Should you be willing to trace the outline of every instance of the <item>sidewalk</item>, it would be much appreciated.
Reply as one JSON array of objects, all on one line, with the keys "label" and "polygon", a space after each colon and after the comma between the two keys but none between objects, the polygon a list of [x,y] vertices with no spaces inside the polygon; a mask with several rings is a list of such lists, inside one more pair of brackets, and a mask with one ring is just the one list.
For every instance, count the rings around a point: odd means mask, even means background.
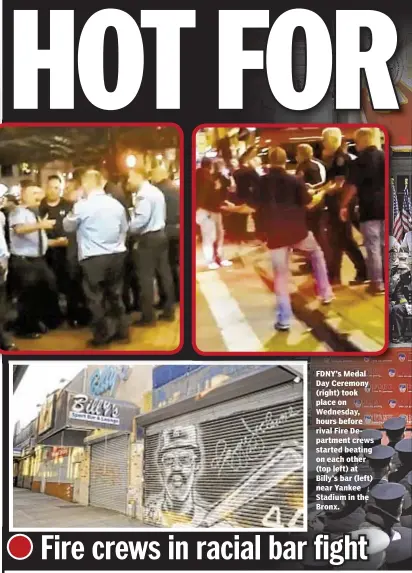
[{"label": "sidewalk", "polygon": [[104,509],[87,506],[83,506],[65,501],[61,499],[19,488],[13,488],[13,527],[24,528],[43,528],[51,530],[55,528],[134,528],[149,527],[138,521],[119,513]]}]

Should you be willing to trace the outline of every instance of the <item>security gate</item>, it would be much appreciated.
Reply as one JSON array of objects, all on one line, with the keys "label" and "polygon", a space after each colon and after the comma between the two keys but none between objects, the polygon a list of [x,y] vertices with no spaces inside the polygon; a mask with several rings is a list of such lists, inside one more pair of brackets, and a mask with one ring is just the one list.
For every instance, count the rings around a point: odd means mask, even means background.
[{"label": "security gate", "polygon": [[200,527],[238,527],[303,528],[304,426],[306,422],[303,404],[303,384],[291,382],[167,420],[148,426],[145,432],[144,463],[144,520],[147,524],[165,527],[181,526]]},{"label": "security gate", "polygon": [[105,440],[92,445],[91,450],[90,485],[90,494],[89,501],[90,505],[115,511],[126,514],[127,499],[128,477],[129,435],[123,435],[118,437],[112,438],[107,437]]}]

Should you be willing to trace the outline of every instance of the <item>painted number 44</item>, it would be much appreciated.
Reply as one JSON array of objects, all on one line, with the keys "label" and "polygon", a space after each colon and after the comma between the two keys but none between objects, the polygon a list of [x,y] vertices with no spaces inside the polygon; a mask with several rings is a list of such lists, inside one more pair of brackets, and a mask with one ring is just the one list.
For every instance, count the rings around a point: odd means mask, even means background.
[{"label": "painted number 44", "polygon": [[281,510],[279,506],[272,506],[268,513],[264,516],[262,520],[262,524],[264,527],[273,528],[285,527],[292,528],[296,525],[299,520],[304,517],[304,512],[302,508],[296,510],[294,514],[287,524],[282,524],[281,514]]}]

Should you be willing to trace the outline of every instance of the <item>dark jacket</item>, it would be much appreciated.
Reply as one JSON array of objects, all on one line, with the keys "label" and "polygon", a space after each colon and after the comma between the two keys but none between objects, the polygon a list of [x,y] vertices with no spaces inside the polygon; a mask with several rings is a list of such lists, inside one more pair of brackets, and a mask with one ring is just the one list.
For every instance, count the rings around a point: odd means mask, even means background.
[{"label": "dark jacket", "polygon": [[261,178],[261,187],[258,208],[259,215],[269,248],[274,249],[287,246],[292,246],[308,236],[307,217],[307,206],[311,201],[311,197],[307,190],[304,181],[280,168],[271,168],[269,173]]},{"label": "dark jacket", "polygon": [[225,199],[226,190],[224,188],[218,189],[216,187],[216,178],[207,168],[199,168],[196,172],[196,192],[197,208],[204,209],[208,211],[216,213],[220,212],[223,203]]},{"label": "dark jacket", "polygon": [[170,179],[166,179],[156,184],[156,185],[162,192],[165,198],[166,208],[166,232],[169,234],[176,230],[179,234],[180,222],[180,194],[179,190],[173,182]]}]

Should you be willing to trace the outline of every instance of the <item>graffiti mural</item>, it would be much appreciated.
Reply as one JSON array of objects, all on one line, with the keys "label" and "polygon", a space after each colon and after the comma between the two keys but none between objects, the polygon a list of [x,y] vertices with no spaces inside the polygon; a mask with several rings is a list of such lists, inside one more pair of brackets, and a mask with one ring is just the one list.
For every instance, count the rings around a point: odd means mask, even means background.
[{"label": "graffiti mural", "polygon": [[292,407],[275,407],[252,411],[194,425],[174,426],[156,433],[145,436],[144,522],[163,527],[189,526],[196,528],[233,527],[304,528],[303,472],[304,466],[303,443],[303,406],[298,402]]}]

